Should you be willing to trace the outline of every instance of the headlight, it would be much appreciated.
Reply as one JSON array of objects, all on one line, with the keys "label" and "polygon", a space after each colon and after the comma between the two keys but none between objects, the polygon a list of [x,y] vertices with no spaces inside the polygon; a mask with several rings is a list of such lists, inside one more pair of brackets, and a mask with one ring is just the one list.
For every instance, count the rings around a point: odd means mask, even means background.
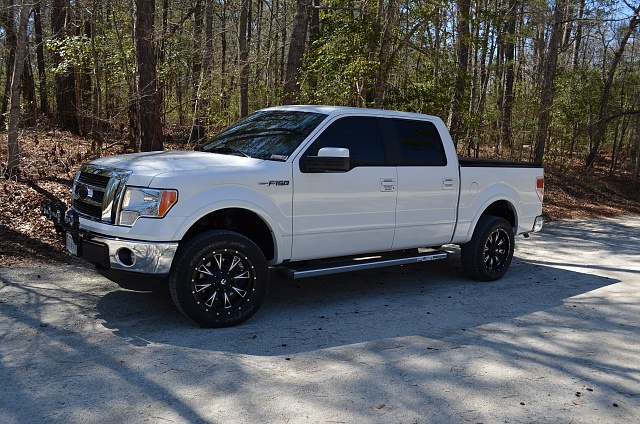
[{"label": "headlight", "polygon": [[176,190],[167,190],[133,187],[127,187],[123,195],[119,216],[117,222],[118,225],[127,226],[133,226],[137,219],[141,217],[158,218],[164,217],[169,210],[177,201],[178,194]]}]

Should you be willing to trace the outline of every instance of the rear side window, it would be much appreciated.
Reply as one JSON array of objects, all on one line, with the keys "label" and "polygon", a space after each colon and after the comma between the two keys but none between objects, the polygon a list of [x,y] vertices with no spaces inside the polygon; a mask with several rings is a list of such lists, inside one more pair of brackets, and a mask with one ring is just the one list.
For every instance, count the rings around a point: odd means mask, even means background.
[{"label": "rear side window", "polygon": [[377,121],[376,117],[348,117],[339,119],[334,122],[318,136],[310,148],[306,151],[305,156],[316,156],[320,148],[329,147],[348,148],[350,153],[351,168],[359,166],[382,166],[386,165],[383,143]]},{"label": "rear side window", "polygon": [[400,156],[398,159],[398,166],[445,166],[447,163],[443,147],[442,141],[435,125],[431,122],[396,119],[392,119],[398,139]]}]

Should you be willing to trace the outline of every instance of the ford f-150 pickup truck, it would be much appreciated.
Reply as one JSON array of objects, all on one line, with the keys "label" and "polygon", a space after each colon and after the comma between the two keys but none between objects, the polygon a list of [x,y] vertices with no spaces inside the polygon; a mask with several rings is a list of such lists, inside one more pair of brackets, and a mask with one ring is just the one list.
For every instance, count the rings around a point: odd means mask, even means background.
[{"label": "ford f-150 pickup truck", "polygon": [[189,151],[144,152],[100,158],[82,166],[74,179],[70,207],[43,201],[43,213],[53,219],[58,231],[66,238],[66,250],[96,265],[99,272],[128,289],[138,283],[167,284],[178,310],[203,327],[236,326],[256,313],[267,293],[271,266],[279,276],[293,279],[393,265],[445,259],[448,253],[439,248],[447,244],[460,245],[463,269],[474,279],[488,281],[500,278],[508,270],[514,251],[514,236],[539,231],[543,225],[542,210],[544,175],[541,164],[459,158],[444,123],[438,117],[404,112],[325,106],[291,106],[263,109],[243,119]]}]

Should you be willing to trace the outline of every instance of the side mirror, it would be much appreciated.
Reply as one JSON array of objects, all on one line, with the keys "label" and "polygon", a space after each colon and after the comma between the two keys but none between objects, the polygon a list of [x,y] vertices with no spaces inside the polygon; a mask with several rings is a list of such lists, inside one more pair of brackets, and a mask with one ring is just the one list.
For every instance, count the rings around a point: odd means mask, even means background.
[{"label": "side mirror", "polygon": [[307,173],[334,172],[347,172],[350,168],[350,164],[349,149],[345,148],[326,147],[320,149],[317,156],[308,156],[304,159],[301,167],[301,171]]}]

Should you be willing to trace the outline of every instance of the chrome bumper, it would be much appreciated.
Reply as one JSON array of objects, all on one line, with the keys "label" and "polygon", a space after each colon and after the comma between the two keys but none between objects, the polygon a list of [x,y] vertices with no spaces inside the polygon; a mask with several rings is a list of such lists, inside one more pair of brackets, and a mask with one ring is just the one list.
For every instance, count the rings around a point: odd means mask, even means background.
[{"label": "chrome bumper", "polygon": [[97,265],[103,269],[110,269],[145,274],[168,275],[170,271],[172,262],[178,247],[178,242],[150,242],[122,239],[94,233],[80,228],[78,213],[71,208],[67,209],[63,202],[58,201],[44,200],[41,206],[43,215],[52,221],[58,234],[66,238],[66,249],[70,253]]},{"label": "chrome bumper", "polygon": [[544,222],[544,218],[541,214],[540,216],[537,216],[534,222],[533,231],[533,232],[537,232],[541,230],[543,226]]},{"label": "chrome bumper", "polygon": [[92,246],[98,250],[103,249],[100,255],[103,258],[108,257],[108,267],[112,269],[139,273],[165,275],[169,274],[172,262],[178,247],[178,242],[149,242],[125,240],[105,237],[100,235],[95,235],[89,239],[82,239],[82,247],[80,256],[91,262],[96,262],[89,252],[93,249],[87,249],[88,246]]}]

